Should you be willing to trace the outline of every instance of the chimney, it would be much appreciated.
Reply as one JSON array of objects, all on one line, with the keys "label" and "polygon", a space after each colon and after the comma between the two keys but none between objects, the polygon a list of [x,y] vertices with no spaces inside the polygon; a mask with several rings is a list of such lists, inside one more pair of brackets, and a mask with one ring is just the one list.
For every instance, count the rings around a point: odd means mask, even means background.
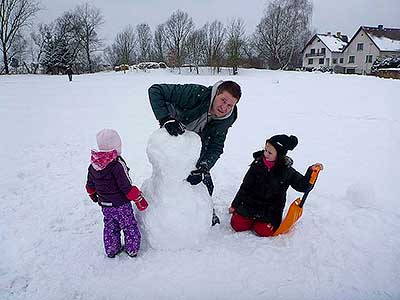
[{"label": "chimney", "polygon": [[330,30],[329,32],[328,30],[327,35],[330,36],[331,34]]},{"label": "chimney", "polygon": [[383,25],[381,23],[379,26],[378,24],[378,29],[381,30],[383,29]]},{"label": "chimney", "polygon": [[341,36],[341,32],[337,32],[336,35],[339,39]]}]

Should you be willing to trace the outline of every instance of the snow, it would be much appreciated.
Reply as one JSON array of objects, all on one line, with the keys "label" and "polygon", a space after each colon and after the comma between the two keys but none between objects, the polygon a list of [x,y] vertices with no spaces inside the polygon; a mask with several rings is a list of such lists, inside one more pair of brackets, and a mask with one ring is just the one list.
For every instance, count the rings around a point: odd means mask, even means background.
[{"label": "snow", "polygon": [[339,38],[335,36],[331,35],[317,34],[318,38],[326,45],[331,52],[341,52],[347,45],[347,43],[343,41]]},{"label": "snow", "polygon": [[381,36],[381,37],[376,36],[370,33],[369,34],[371,38],[378,47],[380,51],[400,51],[400,40],[395,40],[385,37]]},{"label": "snow", "polygon": [[145,197],[152,205],[138,217],[143,215],[141,224],[143,224],[143,235],[153,249],[189,249],[200,245],[206,238],[210,230],[212,212],[211,199],[204,184],[192,186],[185,180],[189,173],[194,169],[201,150],[201,139],[196,133],[188,131],[177,137],[171,137],[164,128],[156,131],[150,136],[147,148],[147,154],[153,169],[152,176],[144,182],[141,189]]},{"label": "snow", "polygon": [[[0,126],[2,142],[0,149],[0,198],[2,204],[0,208],[0,299],[285,299],[400,299],[400,212],[398,190],[400,131],[400,81],[361,76],[240,69],[239,76],[174,74],[167,70],[152,70],[148,72],[106,73],[75,76],[70,84],[65,76],[0,76]],[[199,245],[178,249],[155,249],[145,242],[138,257],[133,260],[123,253],[114,259],[105,258],[102,241],[102,215],[99,207],[91,202],[84,189],[91,148],[95,145],[95,135],[101,128],[115,128],[123,139],[123,152],[135,184],[142,186],[152,175],[154,165],[149,162],[146,151],[149,140],[158,127],[148,101],[147,88],[156,82],[213,84],[221,79],[234,79],[243,87],[243,97],[238,104],[239,118],[228,133],[224,153],[212,170],[215,187],[213,201],[222,223],[211,228],[205,240]],[[298,171],[303,172],[314,162],[322,162],[325,166],[305,204],[302,217],[290,233],[272,238],[259,238],[250,232],[234,233],[230,227],[228,208],[252,159],[252,152],[261,149],[266,138],[279,133],[296,134],[300,143],[290,154]],[[289,188],[287,206],[300,194]],[[149,209],[157,207],[155,200],[149,201]],[[142,215],[134,207],[136,216]]]}]

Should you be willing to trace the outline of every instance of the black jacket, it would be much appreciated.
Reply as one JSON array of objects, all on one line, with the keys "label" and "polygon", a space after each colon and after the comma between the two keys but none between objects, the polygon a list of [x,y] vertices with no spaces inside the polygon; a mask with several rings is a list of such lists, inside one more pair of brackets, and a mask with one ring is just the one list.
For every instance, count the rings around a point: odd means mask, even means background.
[{"label": "black jacket", "polygon": [[305,192],[310,185],[309,180],[311,173],[310,168],[304,176],[292,167],[293,161],[287,156],[280,165],[276,165],[270,171],[265,165],[263,161],[263,151],[258,151],[253,154],[254,160],[244,178],[239,190],[236,195],[231,205],[235,209],[237,213],[248,218],[272,224],[275,230],[278,228],[282,220],[282,215],[286,200],[286,193],[289,186],[300,192]]}]

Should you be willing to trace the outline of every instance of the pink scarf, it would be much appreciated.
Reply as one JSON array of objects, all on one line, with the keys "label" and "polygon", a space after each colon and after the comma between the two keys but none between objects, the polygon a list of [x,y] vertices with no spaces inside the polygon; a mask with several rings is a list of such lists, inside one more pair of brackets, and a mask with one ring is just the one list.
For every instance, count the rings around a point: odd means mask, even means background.
[{"label": "pink scarf", "polygon": [[95,170],[97,171],[102,170],[107,167],[108,164],[117,158],[118,154],[117,155],[117,150],[105,151],[101,151],[91,150],[91,163]]},{"label": "pink scarf", "polygon": [[263,161],[266,167],[267,167],[270,171],[273,166],[274,168],[275,162],[276,161],[270,161],[266,160],[264,156],[263,157]]}]

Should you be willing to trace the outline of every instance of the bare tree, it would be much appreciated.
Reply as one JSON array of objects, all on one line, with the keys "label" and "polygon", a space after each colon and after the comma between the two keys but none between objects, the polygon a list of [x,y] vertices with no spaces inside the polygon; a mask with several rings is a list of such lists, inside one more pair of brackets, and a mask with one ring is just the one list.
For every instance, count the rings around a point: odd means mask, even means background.
[{"label": "bare tree", "polygon": [[244,24],[243,20],[239,18],[234,18],[229,24],[227,30],[227,40],[226,45],[227,61],[229,65],[233,68],[233,74],[236,75],[237,73],[238,67],[243,57],[245,50],[246,44],[246,40]]},{"label": "bare tree", "polygon": [[98,50],[98,47],[101,46],[102,42],[97,33],[97,31],[102,24],[104,23],[104,19],[101,13],[100,9],[89,5],[88,3],[83,3],[75,8],[73,13],[75,17],[76,27],[76,33],[78,34],[80,43],[85,54],[87,62],[88,70],[90,73],[93,72],[93,63],[91,57],[92,53]]},{"label": "bare tree", "polygon": [[152,51],[154,59],[159,62],[165,62],[166,60],[166,42],[164,24],[161,24],[157,26],[157,27],[154,34],[153,45],[153,51]]},{"label": "bare tree", "polygon": [[165,25],[165,34],[169,57],[170,63],[179,67],[183,64],[185,56],[184,47],[188,37],[191,32],[192,32],[194,25],[192,20],[187,13],[179,10],[174,12],[168,20]]},{"label": "bare tree", "polygon": [[127,64],[129,65],[135,63],[135,50],[137,45],[137,41],[135,33],[133,28],[130,24],[129,26],[125,28],[122,32],[118,33],[114,43],[112,47],[114,49],[118,64]]},{"label": "bare tree", "polygon": [[207,45],[207,64],[213,68],[213,70],[219,72],[220,68],[223,58],[223,50],[224,42],[226,31],[223,24],[219,21],[215,20],[211,24],[207,23],[203,27],[206,33]]},{"label": "bare tree", "polygon": [[304,40],[304,35],[308,33],[310,29],[312,13],[312,3],[308,0],[275,0],[268,5],[263,17],[257,27],[254,37],[254,44],[258,51],[259,55],[263,57],[271,68],[276,69],[286,69],[291,63],[294,55],[297,49],[302,48],[302,44]]},{"label": "bare tree", "polygon": [[3,56],[3,61],[5,73],[9,75],[9,62],[12,57],[9,52],[12,46],[15,39],[24,27],[28,26],[31,19],[39,10],[39,7],[36,1],[30,0],[0,0],[0,35],[1,49]]},{"label": "bare tree", "polygon": [[187,59],[190,64],[195,66],[197,74],[199,74],[199,66],[205,63],[207,58],[207,45],[206,34],[204,28],[197,30],[193,31],[189,36],[186,45],[188,55]]},{"label": "bare tree", "polygon": [[24,35],[20,33],[17,33],[11,45],[10,50],[11,55],[9,56],[10,66],[14,68],[15,69],[15,73],[19,73],[20,67],[24,66],[27,71],[30,72],[30,70],[26,63],[26,58],[28,42]]},{"label": "bare tree", "polygon": [[141,62],[145,62],[150,60],[151,54],[151,46],[152,38],[150,26],[144,23],[142,24],[137,25],[136,30],[138,46],[138,61]]}]

